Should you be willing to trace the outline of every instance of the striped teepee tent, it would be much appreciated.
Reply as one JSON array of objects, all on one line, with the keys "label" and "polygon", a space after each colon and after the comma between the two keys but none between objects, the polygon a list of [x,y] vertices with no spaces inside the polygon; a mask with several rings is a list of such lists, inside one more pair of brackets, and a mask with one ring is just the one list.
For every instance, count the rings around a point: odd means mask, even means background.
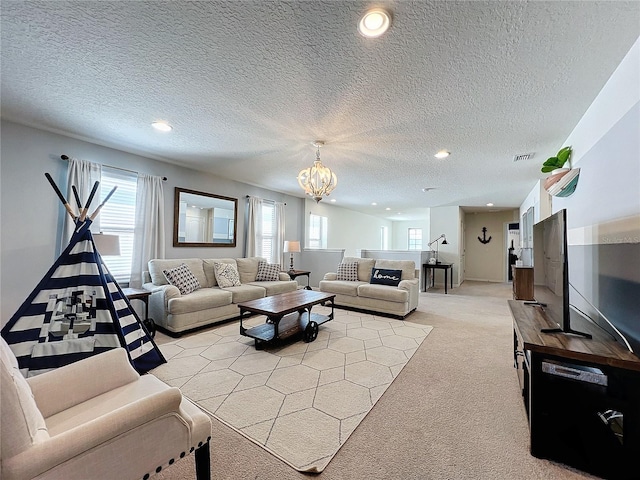
[{"label": "striped teepee tent", "polygon": [[76,196],[80,211],[78,215],[74,213],[49,175],[45,174],[75,222],[76,228],[69,244],[31,294],[3,328],[1,333],[17,358],[20,369],[24,376],[33,376],[113,348],[123,347],[127,350],[131,363],[138,372],[143,373],[152,369],[166,361],[147,330],[117,283],[109,272],[97,250],[89,227],[101,208],[113,193],[114,189],[90,217],[85,215],[98,185],[97,181],[84,208],[80,208],[80,199]]}]

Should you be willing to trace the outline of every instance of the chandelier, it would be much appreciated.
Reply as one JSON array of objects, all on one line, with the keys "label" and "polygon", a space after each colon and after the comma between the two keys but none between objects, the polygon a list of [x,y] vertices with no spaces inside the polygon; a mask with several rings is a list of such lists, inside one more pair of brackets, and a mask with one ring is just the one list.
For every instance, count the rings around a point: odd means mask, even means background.
[{"label": "chandelier", "polygon": [[323,196],[328,196],[335,188],[337,184],[337,175],[330,169],[322,165],[320,158],[320,147],[324,145],[324,141],[316,141],[312,144],[317,147],[316,159],[312,167],[301,170],[297,177],[298,183],[305,193],[319,202]]}]

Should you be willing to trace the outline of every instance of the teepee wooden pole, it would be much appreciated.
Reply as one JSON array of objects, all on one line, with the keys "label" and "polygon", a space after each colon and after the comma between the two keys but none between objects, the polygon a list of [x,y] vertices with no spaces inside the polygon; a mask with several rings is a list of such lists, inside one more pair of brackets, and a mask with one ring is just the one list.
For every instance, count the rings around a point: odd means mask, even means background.
[{"label": "teepee wooden pole", "polygon": [[107,196],[105,198],[103,201],[89,217],[91,221],[93,221],[97,215],[98,215],[101,209],[106,203],[117,189],[117,186],[114,186]]},{"label": "teepee wooden pole", "polygon": [[87,215],[88,209],[91,203],[99,185],[99,181],[95,181],[94,185],[87,201],[80,215],[80,222],[84,221]]},{"label": "teepee wooden pole", "polygon": [[80,211],[82,208],[82,204],[77,190],[75,185],[72,185],[72,190],[78,207],[78,211]]},{"label": "teepee wooden pole", "polygon": [[66,210],[75,222],[77,216],[61,192],[49,173],[44,173],[47,179],[63,204]]}]

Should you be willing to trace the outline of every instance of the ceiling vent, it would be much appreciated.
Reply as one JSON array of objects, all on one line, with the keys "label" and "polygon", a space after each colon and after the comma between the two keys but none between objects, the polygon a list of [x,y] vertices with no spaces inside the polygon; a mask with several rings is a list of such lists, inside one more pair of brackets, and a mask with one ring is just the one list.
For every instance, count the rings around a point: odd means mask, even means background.
[{"label": "ceiling vent", "polygon": [[531,159],[534,155],[534,153],[525,153],[527,154],[523,154],[515,155],[513,158],[513,162],[517,162]]}]

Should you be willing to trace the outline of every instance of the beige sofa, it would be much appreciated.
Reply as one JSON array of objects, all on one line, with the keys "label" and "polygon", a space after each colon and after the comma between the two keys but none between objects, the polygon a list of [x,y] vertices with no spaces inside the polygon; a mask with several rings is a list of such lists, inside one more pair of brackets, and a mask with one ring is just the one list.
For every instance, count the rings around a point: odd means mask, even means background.
[{"label": "beige sofa", "polygon": [[[336,294],[335,306],[367,311],[404,318],[417,308],[419,292],[419,271],[415,269],[415,262],[408,260],[391,260],[348,257],[344,257],[342,264],[357,262],[357,281],[339,280],[336,272],[327,273],[319,284],[319,291]],[[372,271],[374,267],[378,269],[401,270],[401,280],[397,286],[371,284]]]},{"label": "beige sofa", "polygon": [[[148,262],[149,271],[145,273],[145,281],[143,288],[152,292],[149,301],[149,315],[160,328],[171,334],[178,334],[200,327],[239,317],[238,303],[296,290],[298,284],[290,278],[288,274],[281,272],[277,281],[256,281],[259,262],[264,259],[258,257],[240,258],[202,259],[197,258],[179,259],[153,259]],[[184,263],[197,279],[201,288],[183,296],[177,287],[169,284],[162,271],[177,267]],[[219,287],[214,274],[214,262],[229,263],[236,266],[240,277],[241,285],[223,288]]]}]

